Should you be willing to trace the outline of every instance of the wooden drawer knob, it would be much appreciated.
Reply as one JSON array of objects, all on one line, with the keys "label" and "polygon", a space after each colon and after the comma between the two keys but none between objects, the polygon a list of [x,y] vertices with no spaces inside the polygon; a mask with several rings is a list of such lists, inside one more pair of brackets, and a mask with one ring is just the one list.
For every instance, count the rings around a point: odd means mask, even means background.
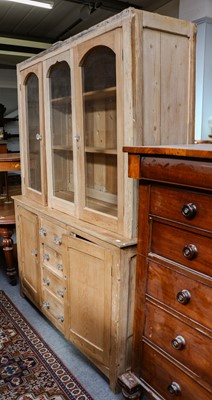
[{"label": "wooden drawer knob", "polygon": [[185,343],[186,345],[185,339],[181,336],[180,335],[178,336],[174,339],[171,342],[172,345],[174,349],[179,350],[181,350],[185,348]]},{"label": "wooden drawer knob", "polygon": [[192,219],[196,215],[197,209],[196,205],[195,205],[192,203],[187,203],[189,204],[185,204],[182,208],[181,212],[184,217],[188,219]]},{"label": "wooden drawer knob", "polygon": [[188,304],[191,298],[191,295],[189,291],[185,289],[181,290],[183,291],[178,292],[176,298],[177,296],[177,300],[180,304],[184,305]]},{"label": "wooden drawer knob", "polygon": [[193,244],[190,244],[186,245],[183,249],[183,253],[184,257],[185,257],[190,260],[194,259],[197,256],[198,252],[197,247]]},{"label": "wooden drawer knob", "polygon": [[172,382],[168,387],[167,389],[169,393],[170,394],[174,396],[175,395],[179,395],[181,393],[181,389],[179,384],[175,382]]}]

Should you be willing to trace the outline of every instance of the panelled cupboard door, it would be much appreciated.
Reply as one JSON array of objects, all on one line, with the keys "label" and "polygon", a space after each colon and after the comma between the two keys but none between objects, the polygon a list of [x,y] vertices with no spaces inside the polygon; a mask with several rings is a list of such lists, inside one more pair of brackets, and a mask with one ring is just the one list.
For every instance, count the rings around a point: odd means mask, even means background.
[{"label": "panelled cupboard door", "polygon": [[46,99],[45,108],[46,131],[47,155],[48,185],[48,198],[49,206],[72,215],[75,213],[75,188],[77,181],[75,176],[76,170],[75,165],[76,161],[76,157],[73,145],[73,127],[74,119],[72,110],[74,106],[72,92],[72,88],[74,84],[73,80],[72,65],[72,51],[68,50],[51,57],[44,61],[43,65],[44,71],[44,98]]},{"label": "panelled cupboard door", "polygon": [[67,335],[69,340],[73,343],[95,363],[103,373],[108,376],[109,372],[110,331],[111,309],[111,280],[112,258],[112,253],[108,250],[83,238],[77,236],[74,238],[67,238],[68,245],[67,249],[68,280],[68,296],[67,300],[68,308],[68,321],[65,322],[68,329]]},{"label": "panelled cupboard door", "polygon": [[19,95],[20,109],[25,111],[20,114],[20,126],[22,134],[20,137],[21,152],[23,160],[22,161],[22,170],[23,194],[27,195],[29,198],[45,205],[47,200],[46,185],[46,173],[45,150],[45,131],[44,122],[43,99],[43,88],[42,65],[43,64],[39,63],[23,70],[20,75],[20,91]]},{"label": "panelled cupboard door", "polygon": [[17,205],[16,210],[17,232],[18,255],[19,269],[21,285],[22,286],[21,290],[36,306],[40,307],[40,276],[39,251],[39,241],[38,232],[39,228],[37,215]]},{"label": "panelled cupboard door", "polygon": [[123,155],[122,151],[123,141],[123,100],[122,57],[122,30],[118,28],[77,45],[73,50],[76,85],[78,89],[75,94],[76,100],[76,119],[79,179],[80,183],[78,196],[79,200],[79,218],[113,231],[123,233]]}]

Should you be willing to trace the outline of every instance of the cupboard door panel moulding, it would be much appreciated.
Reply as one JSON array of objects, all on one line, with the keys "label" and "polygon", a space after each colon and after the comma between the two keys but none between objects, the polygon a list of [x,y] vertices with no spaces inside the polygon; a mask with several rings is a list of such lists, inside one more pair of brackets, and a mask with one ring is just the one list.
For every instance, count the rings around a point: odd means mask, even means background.
[{"label": "cupboard door panel moulding", "polygon": [[23,162],[22,173],[22,179],[23,193],[33,200],[45,205],[47,201],[46,174],[46,160],[45,137],[44,108],[43,83],[42,64],[38,62],[39,63],[21,72],[21,97],[20,99],[21,109],[25,111],[25,118],[21,115],[21,152]]},{"label": "cupboard door panel moulding", "polygon": [[103,372],[108,376],[109,366],[110,340],[111,290],[111,278],[112,256],[111,252],[105,248],[81,238],[68,238],[68,250],[69,286],[68,291],[69,295],[68,300],[69,304],[68,325],[68,339],[84,352],[90,359],[94,361]]},{"label": "cupboard door panel moulding", "polygon": [[37,215],[17,205],[15,212],[16,212],[17,230],[19,233],[17,237],[18,261],[20,278],[21,293],[26,295],[37,307],[40,307],[40,267],[39,265],[40,261],[39,252],[38,223],[38,219]]}]

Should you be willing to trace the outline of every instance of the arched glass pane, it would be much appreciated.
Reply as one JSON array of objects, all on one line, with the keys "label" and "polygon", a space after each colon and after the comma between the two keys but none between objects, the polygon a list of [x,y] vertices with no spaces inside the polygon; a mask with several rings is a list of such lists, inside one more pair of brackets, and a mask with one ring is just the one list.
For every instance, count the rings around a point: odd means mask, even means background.
[{"label": "arched glass pane", "polygon": [[74,188],[73,165],[72,131],[72,117],[71,94],[71,89],[70,68],[66,61],[56,63],[51,69],[49,74],[50,84],[50,113],[51,127],[52,149],[52,164],[53,196],[69,201],[74,202]]},{"label": "arched glass pane", "polygon": [[41,155],[39,135],[40,133],[40,127],[39,104],[39,86],[38,77],[32,73],[28,78],[26,82],[26,99],[27,105],[26,109],[27,115],[27,141],[28,139],[27,147],[29,163],[28,177],[29,181],[29,187],[37,191],[41,192]]},{"label": "arched glass pane", "polygon": [[93,49],[86,56],[82,65],[83,81],[84,126],[85,148],[85,206],[98,211],[117,216],[117,122],[116,99],[116,59],[115,54],[111,49],[104,46],[98,46]]}]

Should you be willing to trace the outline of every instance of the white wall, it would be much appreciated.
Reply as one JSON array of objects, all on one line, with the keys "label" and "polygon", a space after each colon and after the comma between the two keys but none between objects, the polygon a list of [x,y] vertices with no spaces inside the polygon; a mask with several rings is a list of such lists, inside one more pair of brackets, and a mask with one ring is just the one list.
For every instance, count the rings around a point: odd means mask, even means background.
[{"label": "white wall", "polygon": [[192,21],[197,24],[197,34],[196,57],[196,98],[195,121],[195,139],[209,140],[208,135],[212,133],[209,127],[208,122],[209,117],[212,116],[212,0],[180,0],[179,17],[183,19]]},{"label": "white wall", "polygon": [[210,0],[180,0],[179,11],[179,18],[186,19],[184,20],[194,21],[203,17],[211,17],[212,19],[212,1]]}]

